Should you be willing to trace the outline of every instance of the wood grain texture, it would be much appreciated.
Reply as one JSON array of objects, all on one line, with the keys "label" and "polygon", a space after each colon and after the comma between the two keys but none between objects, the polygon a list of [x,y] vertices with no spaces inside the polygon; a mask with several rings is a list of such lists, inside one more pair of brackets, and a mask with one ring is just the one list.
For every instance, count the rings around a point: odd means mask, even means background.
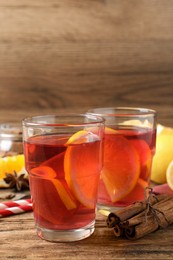
[{"label": "wood grain texture", "polygon": [[93,260],[97,259],[101,260],[102,259],[106,260],[111,259],[172,259],[173,251],[172,245],[173,241],[172,231],[173,233],[173,226],[158,231],[136,241],[131,241],[115,238],[112,230],[106,227],[105,218],[98,213],[96,223],[96,228],[94,234],[90,237],[82,241],[67,243],[52,243],[39,239],[35,233],[32,213],[27,213],[2,219],[0,220],[0,241],[1,245],[0,250],[0,259],[32,259],[46,259],[80,260],[89,259]]},{"label": "wood grain texture", "polygon": [[173,126],[173,100],[173,33],[172,29],[173,21],[173,1],[151,0],[91,0],[53,0],[47,1],[39,0],[35,1],[17,0],[0,0],[0,112],[0,121],[5,121],[8,113],[8,120],[14,120],[14,116],[20,120],[25,116],[33,114],[38,114],[51,112],[56,113],[63,110],[84,112],[89,108],[102,106],[134,106],[149,107],[157,110],[159,115],[159,122]]}]

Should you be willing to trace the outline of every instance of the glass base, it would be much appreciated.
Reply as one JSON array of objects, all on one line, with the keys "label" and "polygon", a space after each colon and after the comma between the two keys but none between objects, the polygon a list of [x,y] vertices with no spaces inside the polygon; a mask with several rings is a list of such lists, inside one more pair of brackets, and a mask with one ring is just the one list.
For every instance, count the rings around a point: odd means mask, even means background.
[{"label": "glass base", "polygon": [[71,242],[81,240],[88,237],[94,232],[95,228],[95,220],[88,225],[79,229],[65,230],[57,230],[47,229],[42,227],[36,226],[37,235],[43,239],[52,242]]}]

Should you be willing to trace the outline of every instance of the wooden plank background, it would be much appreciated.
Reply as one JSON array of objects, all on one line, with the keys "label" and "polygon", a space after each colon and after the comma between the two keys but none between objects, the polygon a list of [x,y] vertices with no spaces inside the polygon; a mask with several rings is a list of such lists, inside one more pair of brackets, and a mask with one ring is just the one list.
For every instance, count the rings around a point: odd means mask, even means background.
[{"label": "wooden plank background", "polygon": [[158,122],[173,126],[173,14],[173,0],[84,0],[36,0],[0,0],[0,122],[6,121],[7,113],[11,121],[19,120],[28,115],[48,113],[57,113],[61,111],[84,112],[89,108],[102,106],[136,106],[152,108],[158,110]]}]

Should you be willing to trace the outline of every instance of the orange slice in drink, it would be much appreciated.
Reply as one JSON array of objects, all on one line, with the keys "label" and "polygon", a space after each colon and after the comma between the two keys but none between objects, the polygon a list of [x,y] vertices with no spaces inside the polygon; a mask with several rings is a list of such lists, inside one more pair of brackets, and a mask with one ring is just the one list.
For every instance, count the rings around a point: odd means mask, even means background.
[{"label": "orange slice in drink", "polygon": [[152,153],[150,149],[148,144],[143,140],[130,140],[131,143],[134,147],[139,155],[141,168],[140,173],[140,178],[144,179],[145,180],[149,177],[151,168],[152,158]]},{"label": "orange slice in drink", "polygon": [[140,178],[137,181],[137,182],[133,190],[123,199],[119,202],[116,203],[117,206],[124,206],[124,205],[126,206],[133,203],[137,201],[141,201],[145,199],[145,193],[147,198],[148,194],[147,190],[144,190],[149,186],[147,182]]},{"label": "orange slice in drink", "polygon": [[54,185],[61,200],[63,202],[65,206],[68,210],[75,209],[77,206],[74,199],[67,186],[68,185],[64,183],[66,182],[62,180],[55,179],[56,175],[56,172],[51,168],[47,166],[38,166],[40,167],[33,168],[31,171],[32,174],[38,177],[40,177],[44,179],[50,180]]},{"label": "orange slice in drink", "polygon": [[104,152],[104,166],[102,172],[102,178],[112,202],[119,201],[132,191],[136,184],[140,173],[140,164],[139,157],[136,151],[127,139],[122,136],[118,135],[105,135]]},{"label": "orange slice in drink", "polygon": [[26,173],[27,176],[27,173],[25,169],[24,155],[23,154],[19,154],[21,155],[9,156],[1,158],[0,159],[0,187],[9,187],[9,184],[6,184],[4,180],[2,180],[6,177],[6,173],[10,173],[13,174],[15,170],[18,176],[19,175],[22,173]]},{"label": "orange slice in drink", "polygon": [[93,133],[83,130],[76,133],[69,139],[67,143],[68,145],[67,149],[65,153],[64,163],[65,177],[68,185],[73,192],[77,200],[83,205],[89,208],[94,208],[96,203],[96,198],[99,176],[101,166],[100,142],[98,142],[98,137]]}]

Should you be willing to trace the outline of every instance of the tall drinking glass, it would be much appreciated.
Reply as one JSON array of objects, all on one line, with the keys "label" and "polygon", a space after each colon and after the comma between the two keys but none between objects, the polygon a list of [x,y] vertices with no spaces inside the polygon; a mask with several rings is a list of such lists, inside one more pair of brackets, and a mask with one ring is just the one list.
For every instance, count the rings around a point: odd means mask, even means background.
[{"label": "tall drinking glass", "polygon": [[89,236],[94,232],[95,222],[95,210],[97,198],[98,183],[102,166],[102,143],[104,131],[104,119],[93,115],[77,115],[70,114],[66,115],[53,115],[37,116],[29,118],[23,119],[23,132],[25,160],[26,168],[29,174],[30,187],[32,199],[35,222],[38,236],[49,241],[71,241],[80,240]]},{"label": "tall drinking glass", "polygon": [[104,165],[100,179],[98,195],[98,207],[103,213],[107,214],[111,211],[117,209],[115,208],[126,206],[138,200],[143,200],[146,192],[146,187],[150,186],[150,172],[152,163],[152,159],[155,152],[156,136],[156,112],[150,109],[144,108],[116,107],[112,107],[108,108],[98,108],[90,110],[89,113],[101,116],[105,118],[105,124],[104,157]]}]

